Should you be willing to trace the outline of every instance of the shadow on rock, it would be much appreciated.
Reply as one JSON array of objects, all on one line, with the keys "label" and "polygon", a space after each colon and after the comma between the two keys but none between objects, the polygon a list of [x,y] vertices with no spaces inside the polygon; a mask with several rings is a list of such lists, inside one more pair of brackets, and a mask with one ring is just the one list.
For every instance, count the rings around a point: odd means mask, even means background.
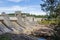
[{"label": "shadow on rock", "polygon": [[0,35],[0,40],[37,40],[37,38],[30,36],[23,34],[14,34],[7,33]]}]

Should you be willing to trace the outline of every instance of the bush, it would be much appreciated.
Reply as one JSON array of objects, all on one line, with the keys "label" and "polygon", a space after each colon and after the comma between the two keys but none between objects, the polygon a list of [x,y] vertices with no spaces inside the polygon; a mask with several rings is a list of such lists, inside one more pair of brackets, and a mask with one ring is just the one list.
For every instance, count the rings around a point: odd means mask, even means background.
[{"label": "bush", "polygon": [[41,20],[43,21],[38,21],[39,24],[43,24],[46,25],[54,23],[56,23],[56,21],[54,20]]},{"label": "bush", "polygon": [[0,35],[0,40],[11,40],[11,38],[7,35]]}]

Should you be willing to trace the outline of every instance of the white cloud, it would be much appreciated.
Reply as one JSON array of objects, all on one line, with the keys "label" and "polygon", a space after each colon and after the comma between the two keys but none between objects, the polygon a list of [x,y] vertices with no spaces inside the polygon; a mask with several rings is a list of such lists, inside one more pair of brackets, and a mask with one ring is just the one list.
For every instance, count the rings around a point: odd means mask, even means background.
[{"label": "white cloud", "polygon": [[10,1],[15,2],[19,2],[23,0],[7,0]]},{"label": "white cloud", "polygon": [[27,1],[29,0],[9,0],[7,1],[16,2]]},{"label": "white cloud", "polygon": [[4,12],[9,13],[16,11],[21,11],[27,13],[39,15],[44,15],[46,13],[42,11],[41,11],[39,6],[27,6],[23,7],[19,6],[13,6],[9,7],[0,7],[0,13],[4,11]]}]

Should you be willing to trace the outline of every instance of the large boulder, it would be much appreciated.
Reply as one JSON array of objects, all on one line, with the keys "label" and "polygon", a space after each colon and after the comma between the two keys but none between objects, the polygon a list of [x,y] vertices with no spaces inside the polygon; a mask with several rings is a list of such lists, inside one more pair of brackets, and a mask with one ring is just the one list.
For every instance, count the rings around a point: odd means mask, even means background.
[{"label": "large boulder", "polygon": [[46,27],[42,28],[39,28],[41,29],[35,30],[36,31],[32,32],[32,35],[40,37],[41,36],[52,36],[53,34],[53,29]]}]

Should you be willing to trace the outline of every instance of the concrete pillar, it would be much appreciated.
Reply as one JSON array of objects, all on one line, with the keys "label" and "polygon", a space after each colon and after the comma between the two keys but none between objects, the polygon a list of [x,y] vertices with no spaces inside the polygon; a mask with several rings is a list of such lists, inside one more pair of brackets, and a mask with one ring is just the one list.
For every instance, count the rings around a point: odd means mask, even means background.
[{"label": "concrete pillar", "polygon": [[22,19],[22,15],[20,14],[19,14],[15,17],[17,17],[17,21],[19,25],[24,26],[25,26],[25,24]]},{"label": "concrete pillar", "polygon": [[2,14],[1,14],[3,18],[3,21],[9,29],[14,30],[12,29],[13,27],[12,23],[11,23],[8,15],[6,14],[4,13],[6,12],[2,12]]},{"label": "concrete pillar", "polygon": [[4,19],[3,20],[5,21],[3,21],[12,32],[21,33],[21,29],[22,30],[24,29],[20,27],[22,26],[19,26],[16,22],[12,23],[10,20],[9,16],[7,14],[3,13],[2,12],[2,16]]}]

